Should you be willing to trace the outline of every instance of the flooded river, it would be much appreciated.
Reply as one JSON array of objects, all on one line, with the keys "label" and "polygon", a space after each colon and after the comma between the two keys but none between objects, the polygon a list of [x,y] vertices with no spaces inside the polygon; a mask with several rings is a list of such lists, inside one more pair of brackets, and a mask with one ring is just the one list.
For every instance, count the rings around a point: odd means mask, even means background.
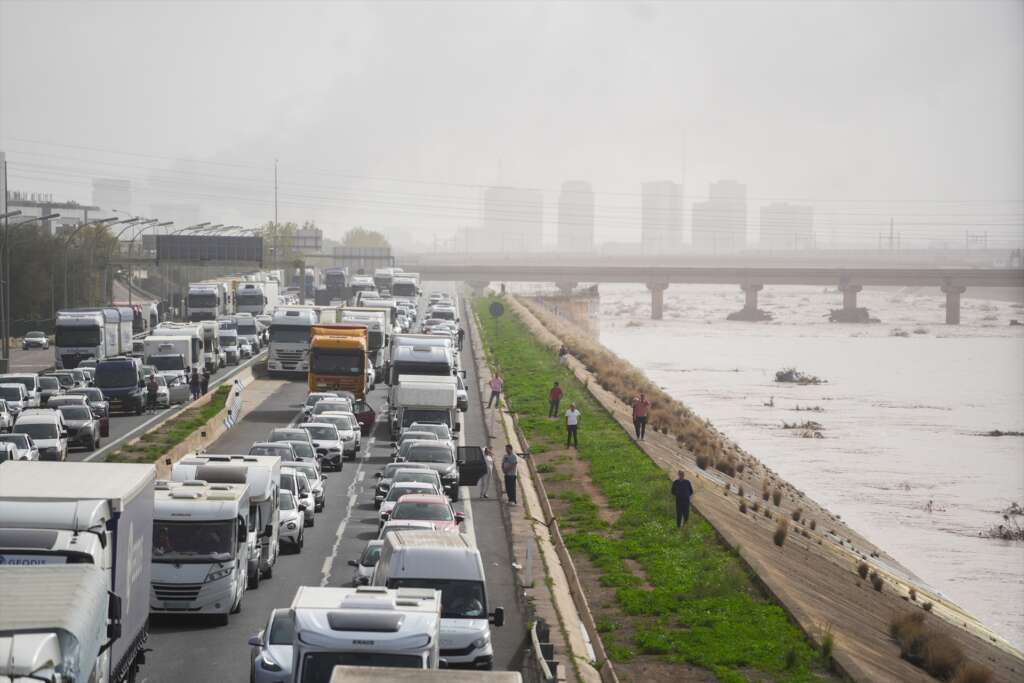
[{"label": "flooded river", "polygon": [[[1024,327],[1010,327],[1010,319],[1024,319],[1020,304],[964,299],[960,327],[944,326],[944,297],[936,291],[864,290],[858,301],[883,322],[875,325],[842,325],[827,323],[827,312],[841,305],[841,295],[813,287],[770,287],[761,292],[760,307],[776,316],[772,323],[725,322],[726,315],[743,307],[739,287],[673,286],[666,293],[665,321],[650,321],[650,294],[641,285],[601,285],[601,342],[645,371],[652,380],[710,420],[744,448],[886,550],[935,589],[954,600],[1020,648],[1024,646],[1024,544],[985,539],[978,535],[1002,520],[1001,511],[1013,502],[1024,504],[1024,438],[981,436],[992,429],[1024,431]],[[828,381],[812,387],[775,383],[775,372],[790,366]],[[781,423],[818,421],[822,438],[806,438]],[[820,408],[820,412],[797,412],[796,406]]]}]

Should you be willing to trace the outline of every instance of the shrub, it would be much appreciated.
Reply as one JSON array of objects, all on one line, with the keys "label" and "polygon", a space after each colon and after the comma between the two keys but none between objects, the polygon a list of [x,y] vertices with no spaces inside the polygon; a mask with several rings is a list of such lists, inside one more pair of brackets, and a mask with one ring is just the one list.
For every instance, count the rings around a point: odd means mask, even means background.
[{"label": "shrub", "polygon": [[702,470],[706,470],[710,463],[710,459],[708,455],[704,454],[697,454],[696,459],[696,463],[698,467]]},{"label": "shrub", "polygon": [[757,513],[760,509],[760,503],[754,500],[751,504],[751,508],[754,513]]},{"label": "shrub", "polygon": [[738,494],[741,498],[745,496],[745,492],[744,488],[741,484],[738,488]]},{"label": "shrub", "polygon": [[770,508],[766,507],[763,509],[763,513],[766,518],[770,519],[772,518],[772,514]]},{"label": "shrub", "polygon": [[916,593],[916,589],[912,587],[909,590],[909,597],[911,601],[916,601],[917,594]]},{"label": "shrub", "polygon": [[795,522],[799,522],[802,516],[802,508],[796,508],[791,512],[792,518]]},{"label": "shrub", "polygon": [[924,616],[921,612],[914,612],[905,612],[900,614],[894,615],[889,625],[889,632],[892,637],[899,642],[903,642],[905,633],[910,629],[923,628]]},{"label": "shrub", "polygon": [[926,638],[923,646],[921,667],[934,677],[944,680],[949,680],[957,673],[964,661],[963,651],[954,639],[942,633],[926,632]]},{"label": "shrub", "polygon": [[876,591],[881,592],[883,588],[884,583],[882,577],[876,572],[871,572],[870,577],[871,582],[873,587]]},{"label": "shrub", "polygon": [[990,669],[980,664],[969,661],[964,661],[953,678],[952,683],[989,683],[992,679],[992,673]]},{"label": "shrub", "polygon": [[773,536],[773,540],[776,545],[780,547],[784,545],[788,532],[788,521],[784,519],[781,519],[778,524]]},{"label": "shrub", "polygon": [[741,500],[739,504],[739,509],[742,514],[746,514],[747,510],[747,506],[745,501]]},{"label": "shrub", "polygon": [[782,494],[780,490],[776,488],[771,493],[772,500],[775,506],[779,506],[781,502]]},{"label": "shrub", "polygon": [[933,603],[929,601],[922,604],[922,608],[926,611],[931,611],[933,606]]},{"label": "shrub", "polygon": [[726,496],[730,495],[731,489],[730,485],[727,481],[723,486],[724,494]]},{"label": "shrub", "polygon": [[810,528],[812,531],[816,529],[816,521],[815,519],[811,519],[809,524]]},{"label": "shrub", "polygon": [[730,458],[727,458],[716,461],[715,468],[730,477],[735,477],[735,462]]},{"label": "shrub", "polygon": [[827,660],[831,658],[834,648],[834,637],[831,630],[831,625],[828,625],[823,634],[821,642],[821,652],[823,657]]},{"label": "shrub", "polygon": [[768,489],[766,487],[762,492],[762,500],[767,501],[768,501],[771,495]]},{"label": "shrub", "polygon": [[861,579],[866,579],[868,575],[870,569],[868,563],[861,561],[857,568],[857,572]]}]

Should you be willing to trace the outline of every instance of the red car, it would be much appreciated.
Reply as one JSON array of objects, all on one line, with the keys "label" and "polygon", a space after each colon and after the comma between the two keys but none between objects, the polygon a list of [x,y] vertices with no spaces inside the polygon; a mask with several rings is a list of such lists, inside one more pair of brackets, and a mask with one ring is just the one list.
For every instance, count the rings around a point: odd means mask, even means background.
[{"label": "red car", "polygon": [[376,422],[376,412],[368,402],[364,400],[355,400],[353,403],[353,411],[360,426],[362,435],[365,436],[370,434]]},{"label": "red car", "polygon": [[387,517],[387,521],[422,521],[431,523],[436,531],[443,531],[460,532],[459,527],[465,518],[464,513],[454,511],[446,495],[428,494],[407,494],[399,498],[392,511]]}]

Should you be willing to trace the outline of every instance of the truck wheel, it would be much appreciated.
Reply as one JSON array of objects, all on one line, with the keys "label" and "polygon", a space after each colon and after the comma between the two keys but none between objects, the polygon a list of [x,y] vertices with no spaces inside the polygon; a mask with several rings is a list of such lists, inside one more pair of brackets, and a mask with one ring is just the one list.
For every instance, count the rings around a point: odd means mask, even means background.
[{"label": "truck wheel", "polygon": [[269,579],[273,577],[273,565],[268,565],[263,572],[263,579]]},{"label": "truck wheel", "polygon": [[260,572],[258,566],[255,572],[249,574],[247,588],[252,590],[256,590],[259,588],[260,580]]}]

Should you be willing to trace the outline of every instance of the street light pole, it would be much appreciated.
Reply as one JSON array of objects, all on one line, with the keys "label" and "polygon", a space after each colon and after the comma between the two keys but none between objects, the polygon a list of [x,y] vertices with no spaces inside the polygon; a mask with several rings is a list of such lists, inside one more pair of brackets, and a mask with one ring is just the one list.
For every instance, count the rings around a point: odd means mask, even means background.
[{"label": "street light pole", "polygon": [[143,230],[134,232],[132,238],[129,242],[127,283],[128,291],[128,306],[132,307],[132,295],[133,291],[132,280],[132,252],[135,240],[141,232],[151,227],[155,227],[159,224],[158,219],[151,219],[135,226]]},{"label": "street light pole", "polygon": [[70,245],[76,235],[83,229],[90,226],[96,226],[113,221],[117,221],[117,217],[112,217],[84,223],[75,228],[65,239],[64,243],[63,256],[64,271],[63,278],[63,296],[62,301],[64,306],[68,307],[68,253]]}]

